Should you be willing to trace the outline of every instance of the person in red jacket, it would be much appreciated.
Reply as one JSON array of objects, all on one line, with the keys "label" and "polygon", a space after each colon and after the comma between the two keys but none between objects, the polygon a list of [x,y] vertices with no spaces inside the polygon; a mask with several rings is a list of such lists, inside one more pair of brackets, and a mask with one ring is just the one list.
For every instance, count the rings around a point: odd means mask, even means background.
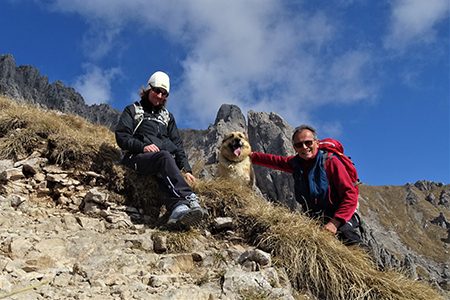
[{"label": "person in red jacket", "polygon": [[316,130],[312,127],[305,124],[296,128],[292,137],[292,143],[297,155],[288,157],[252,152],[251,159],[253,164],[264,166],[293,174],[294,180],[296,201],[300,203],[305,213],[311,217],[322,220],[325,229],[338,236],[346,245],[355,244],[364,246],[358,231],[359,221],[355,214],[358,204],[359,191],[350,178],[345,167],[338,157],[332,155],[325,169],[322,158],[324,153],[319,148],[319,143]]}]

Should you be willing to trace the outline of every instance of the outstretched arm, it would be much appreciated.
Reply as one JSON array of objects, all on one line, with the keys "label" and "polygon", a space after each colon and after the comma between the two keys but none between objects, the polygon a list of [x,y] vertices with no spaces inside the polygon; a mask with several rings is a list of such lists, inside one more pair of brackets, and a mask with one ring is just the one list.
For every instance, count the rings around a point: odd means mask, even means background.
[{"label": "outstretched arm", "polygon": [[294,172],[293,171],[294,165],[289,162],[294,156],[287,157],[261,153],[255,152],[251,152],[250,156],[252,163],[258,165],[278,170],[290,173]]}]

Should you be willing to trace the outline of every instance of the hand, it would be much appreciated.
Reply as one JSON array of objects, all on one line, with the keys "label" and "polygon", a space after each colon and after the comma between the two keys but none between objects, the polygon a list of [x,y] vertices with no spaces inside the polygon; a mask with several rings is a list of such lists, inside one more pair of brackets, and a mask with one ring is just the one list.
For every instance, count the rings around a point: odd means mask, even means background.
[{"label": "hand", "polygon": [[156,145],[152,144],[150,145],[148,145],[144,147],[143,152],[156,152],[160,151],[158,147]]},{"label": "hand", "polygon": [[194,183],[195,183],[196,179],[191,173],[185,173],[184,176],[189,182]]},{"label": "hand", "polygon": [[334,234],[336,234],[339,227],[340,227],[341,223],[338,219],[334,218],[332,218],[329,223],[328,223],[324,226],[325,230],[332,232]]}]

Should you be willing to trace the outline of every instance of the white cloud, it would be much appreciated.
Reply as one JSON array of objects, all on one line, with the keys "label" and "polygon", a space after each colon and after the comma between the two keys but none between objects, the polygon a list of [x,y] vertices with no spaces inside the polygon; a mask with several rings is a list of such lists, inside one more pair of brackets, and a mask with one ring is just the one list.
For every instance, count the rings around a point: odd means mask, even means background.
[{"label": "white cloud", "polygon": [[97,26],[93,26],[89,31],[84,34],[82,43],[84,52],[86,56],[92,60],[97,61],[104,57],[109,53],[115,48],[117,48],[117,44],[114,39],[120,34],[120,29],[107,27],[103,28],[98,28]]},{"label": "white cloud", "polygon": [[[321,12],[309,14],[299,11],[294,14],[284,10],[277,2],[265,2],[237,1],[228,7],[218,8],[212,6],[201,10],[194,4],[190,6],[191,12],[185,11],[188,20],[195,20],[196,35],[189,31],[188,36],[193,35],[187,57],[183,63],[184,73],[179,99],[191,99],[180,109],[196,116],[190,125],[197,128],[199,122],[206,125],[211,115],[215,115],[221,104],[226,103],[237,104],[244,112],[251,109],[277,112],[291,124],[297,123],[300,115],[306,118],[308,108],[335,101],[348,103],[375,94],[373,86],[366,86],[365,75],[370,61],[369,52],[362,53],[358,56],[356,50],[352,55],[342,54],[327,58],[320,53],[323,46],[335,42],[335,32],[339,26]],[[198,106],[202,108],[199,114]]]},{"label": "white cloud", "polygon": [[315,129],[320,133],[319,139],[329,137],[339,138],[342,135],[343,131],[344,131],[340,122],[334,121],[336,122],[325,122],[318,128]]},{"label": "white cloud", "polygon": [[114,78],[114,77],[120,73],[119,69],[115,68],[107,70],[103,70],[97,66],[90,64],[84,64],[83,66],[87,72],[85,74],[78,77],[73,84],[73,86],[77,92],[78,92],[82,95],[84,99],[86,104],[90,105],[95,104],[108,103],[111,99],[111,82]]},{"label": "white cloud", "polygon": [[[140,30],[146,30],[153,33],[157,32],[162,36],[181,46],[180,50],[185,51],[184,60],[180,62],[184,72],[177,80],[177,87],[171,95],[171,99],[184,99],[175,105],[169,104],[169,108],[177,115],[177,111],[188,113],[190,117],[184,122],[195,128],[204,128],[223,103],[236,104],[245,112],[251,109],[277,112],[289,123],[297,124],[299,116],[306,117],[309,109],[331,102],[349,103],[362,100],[376,94],[376,90],[366,78],[374,77],[369,74],[371,60],[369,51],[352,50],[350,54],[341,51],[329,56],[327,47],[342,47],[337,39],[341,24],[319,10],[307,11],[298,6],[294,12],[284,6],[284,2],[272,0],[245,0],[212,1],[204,0],[151,2],[143,0],[114,0],[81,1],[55,0],[52,7],[59,11],[80,13],[93,25],[91,33],[99,32],[99,47],[88,50],[98,60],[113,48],[114,39],[123,27],[132,25]],[[99,86],[82,79],[84,88]],[[93,45],[95,35],[88,33],[89,45]],[[104,88],[99,94],[108,94]]]},{"label": "white cloud", "polygon": [[398,50],[402,50],[411,45],[422,43],[429,43],[436,40],[435,26],[444,20],[448,18],[449,8],[449,4],[448,0],[395,0],[393,3],[389,33],[385,40],[384,45],[386,48]]},{"label": "white cloud", "polygon": [[374,74],[372,67],[372,57],[369,52],[359,51],[349,51],[341,56],[339,59],[333,62],[329,71],[332,81],[329,82],[326,90],[330,97],[334,94],[336,98],[341,99],[341,102],[348,103],[362,99],[371,99],[375,94],[377,89],[376,85],[368,74]]}]

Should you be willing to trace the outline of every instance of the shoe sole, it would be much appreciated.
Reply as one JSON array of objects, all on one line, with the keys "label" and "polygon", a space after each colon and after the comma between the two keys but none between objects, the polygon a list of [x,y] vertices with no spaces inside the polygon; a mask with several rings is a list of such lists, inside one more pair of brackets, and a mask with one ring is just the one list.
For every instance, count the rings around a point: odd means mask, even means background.
[{"label": "shoe sole", "polygon": [[189,229],[196,226],[200,224],[204,217],[204,213],[202,208],[194,208],[196,209],[192,209],[184,214],[179,218],[175,221],[170,222],[170,219],[167,225],[172,229]]}]

